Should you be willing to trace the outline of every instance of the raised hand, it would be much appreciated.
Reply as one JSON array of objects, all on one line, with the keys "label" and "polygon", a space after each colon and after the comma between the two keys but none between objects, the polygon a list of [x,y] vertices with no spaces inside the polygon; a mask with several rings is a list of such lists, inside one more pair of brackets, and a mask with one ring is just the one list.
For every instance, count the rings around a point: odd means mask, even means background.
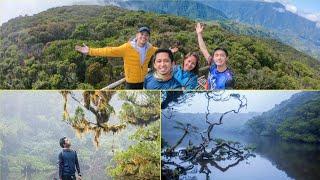
[{"label": "raised hand", "polygon": [[200,23],[197,23],[195,27],[197,35],[198,34],[202,34],[204,27],[204,25]]},{"label": "raised hand", "polygon": [[180,50],[179,49],[178,47],[170,48],[172,47],[169,48],[172,53],[175,53]]},{"label": "raised hand", "polygon": [[210,54],[209,53],[206,46],[202,36],[203,28],[204,30],[204,25],[200,23],[197,23],[195,27],[197,35],[199,46],[200,50],[206,59],[209,65],[210,64],[211,64]]},{"label": "raised hand", "polygon": [[88,54],[89,52],[89,47],[84,44],[83,45],[83,46],[76,45],[75,48],[75,50],[83,54]]}]

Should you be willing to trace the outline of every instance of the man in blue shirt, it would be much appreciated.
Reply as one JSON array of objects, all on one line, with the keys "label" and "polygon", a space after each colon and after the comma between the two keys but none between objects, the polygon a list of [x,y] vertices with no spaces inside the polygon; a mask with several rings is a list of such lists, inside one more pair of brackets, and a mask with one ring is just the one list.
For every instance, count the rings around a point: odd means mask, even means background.
[{"label": "man in blue shirt", "polygon": [[209,53],[204,42],[202,35],[203,30],[204,26],[199,23],[197,23],[196,27],[196,31],[197,33],[199,46],[202,53],[210,66],[208,78],[207,83],[207,89],[211,90],[216,89],[229,89],[233,88],[234,84],[233,74],[231,70],[227,67],[228,53],[226,49],[222,48],[216,48],[214,51],[212,57]]},{"label": "man in blue shirt", "polygon": [[60,139],[60,145],[63,149],[61,153],[59,155],[59,176],[60,180],[76,180],[75,172],[77,171],[79,176],[81,176],[79,164],[76,151],[75,151],[71,149],[70,150],[71,144],[70,140],[65,137],[64,137]]},{"label": "man in blue shirt", "polygon": [[[226,63],[228,56],[228,51],[222,48],[216,48],[214,51],[214,57],[210,56],[208,61],[211,62],[215,62],[210,66],[209,71],[209,73],[207,83],[207,89],[229,89],[233,88],[234,84],[233,74],[231,70],[227,67],[225,61]],[[218,62],[220,61],[224,61],[224,64],[220,65],[220,66],[216,64],[222,64]]]},{"label": "man in blue shirt", "polygon": [[172,70],[173,66],[173,55],[170,49],[158,49],[155,53],[152,60],[153,64],[154,71],[150,73],[145,77],[144,84],[144,89],[181,89],[181,85],[173,76]]}]

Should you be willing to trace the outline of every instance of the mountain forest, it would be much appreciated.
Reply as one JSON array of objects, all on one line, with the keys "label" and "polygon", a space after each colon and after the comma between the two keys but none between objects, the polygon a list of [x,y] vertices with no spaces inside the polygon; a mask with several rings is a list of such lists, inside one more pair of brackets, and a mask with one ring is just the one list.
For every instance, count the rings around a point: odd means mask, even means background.
[{"label": "mountain forest", "polygon": [[[176,61],[181,64],[183,55],[192,51],[199,51],[194,27],[197,21],[188,18],[171,15],[158,14],[141,11],[133,11],[111,6],[102,6],[76,5],[53,8],[32,16],[21,16],[8,21],[0,27],[0,89],[100,89],[124,77],[123,70],[123,63],[121,58],[105,58],[84,56],[74,50],[75,45],[80,45],[84,43],[90,47],[118,46],[126,42],[134,36],[139,26],[148,25],[151,29],[151,43],[159,47],[166,48],[178,46],[180,51],[175,54]],[[320,84],[319,76],[320,72],[320,62],[313,58],[275,40],[267,38],[261,38],[245,35],[238,35],[218,23],[208,21],[204,31],[204,39],[209,50],[219,47],[225,47],[230,51],[229,66],[234,73],[236,82],[235,89],[314,89],[319,88]],[[204,59],[201,55],[200,67],[206,66]],[[201,72],[205,76],[208,72]],[[117,88],[123,89],[123,85]]]},{"label": "mountain forest", "polygon": [[291,141],[297,141],[309,143],[320,143],[320,116],[319,112],[320,106],[320,92],[314,91],[307,91],[295,94],[289,99],[277,105],[269,111],[265,112],[259,116],[253,118],[246,122],[246,126],[250,129],[251,133],[253,133],[262,136],[270,136],[279,137],[286,140]]}]

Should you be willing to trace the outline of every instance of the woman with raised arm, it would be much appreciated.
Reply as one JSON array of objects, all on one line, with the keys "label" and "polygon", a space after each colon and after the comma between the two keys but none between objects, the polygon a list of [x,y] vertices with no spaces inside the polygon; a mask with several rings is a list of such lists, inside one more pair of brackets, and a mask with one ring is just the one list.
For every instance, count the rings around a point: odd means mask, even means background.
[{"label": "woman with raised arm", "polygon": [[213,55],[210,55],[203,39],[202,33],[204,28],[203,24],[197,23],[196,27],[196,31],[200,50],[204,56],[207,61],[209,66],[210,66],[209,71],[209,73],[207,81],[207,88],[205,88],[209,90],[218,89],[229,89],[233,88],[234,84],[233,74],[231,70],[229,69],[227,65],[228,57],[228,52],[225,48],[219,47],[215,49],[214,50],[212,54]]}]

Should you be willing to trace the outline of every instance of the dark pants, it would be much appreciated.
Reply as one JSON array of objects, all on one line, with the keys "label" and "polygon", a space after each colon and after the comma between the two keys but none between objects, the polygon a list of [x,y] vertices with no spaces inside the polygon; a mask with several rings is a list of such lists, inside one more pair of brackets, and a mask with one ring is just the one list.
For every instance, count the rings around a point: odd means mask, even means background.
[{"label": "dark pants", "polygon": [[126,82],[125,90],[126,89],[143,89],[143,82],[141,83],[130,83]]},{"label": "dark pants", "polygon": [[62,180],[76,180],[76,179],[75,175],[68,175],[70,176],[66,175],[63,175],[62,178]]}]

